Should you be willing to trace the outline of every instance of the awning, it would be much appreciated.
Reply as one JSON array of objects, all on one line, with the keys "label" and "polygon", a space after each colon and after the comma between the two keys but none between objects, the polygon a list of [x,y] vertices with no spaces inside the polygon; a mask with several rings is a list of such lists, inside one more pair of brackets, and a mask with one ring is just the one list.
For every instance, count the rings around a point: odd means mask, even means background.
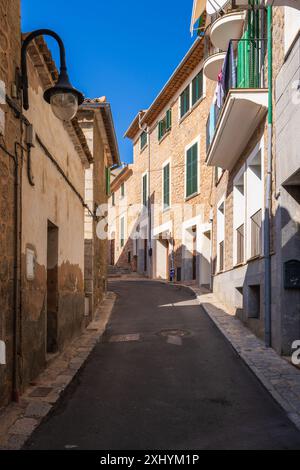
[{"label": "awning", "polygon": [[201,16],[205,10],[206,6],[206,0],[194,0],[192,13],[191,24],[190,30],[192,35],[193,35],[194,30],[194,26],[196,22]]}]

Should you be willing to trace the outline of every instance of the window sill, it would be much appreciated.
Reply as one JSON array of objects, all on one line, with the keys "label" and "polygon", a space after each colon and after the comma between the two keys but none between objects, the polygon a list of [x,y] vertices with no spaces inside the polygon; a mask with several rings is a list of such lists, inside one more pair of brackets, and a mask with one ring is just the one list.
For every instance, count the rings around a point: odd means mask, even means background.
[{"label": "window sill", "polygon": [[168,213],[171,209],[171,206],[169,206],[165,208],[163,206],[162,211],[163,215],[164,213]]},{"label": "window sill", "polygon": [[247,263],[262,259],[263,259],[263,256],[261,255],[257,255],[252,257],[246,260],[248,261],[244,264],[248,264]]},{"label": "window sill", "polygon": [[190,116],[193,111],[200,105],[205,98],[205,95],[204,95],[194,104],[186,114],[179,119],[179,125],[189,116]]},{"label": "window sill", "polygon": [[185,202],[187,202],[199,195],[199,192],[198,191],[186,197],[185,196],[185,200],[184,198]]},{"label": "window sill", "polygon": [[169,137],[170,132],[171,134],[171,129],[170,129],[164,134],[165,135],[158,140],[159,145],[165,140],[168,135]]}]

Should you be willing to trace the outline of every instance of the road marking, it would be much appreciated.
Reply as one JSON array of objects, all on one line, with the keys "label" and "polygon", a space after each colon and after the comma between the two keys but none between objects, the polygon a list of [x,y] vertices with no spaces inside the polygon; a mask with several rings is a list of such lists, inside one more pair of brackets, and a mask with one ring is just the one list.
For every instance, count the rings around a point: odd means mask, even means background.
[{"label": "road marking", "polygon": [[128,334],[126,335],[116,335],[112,336],[109,338],[109,342],[128,342],[139,341],[140,339],[140,334]]},{"label": "road marking", "polygon": [[167,343],[179,346],[182,346],[182,338],[178,336],[168,336],[167,339]]}]

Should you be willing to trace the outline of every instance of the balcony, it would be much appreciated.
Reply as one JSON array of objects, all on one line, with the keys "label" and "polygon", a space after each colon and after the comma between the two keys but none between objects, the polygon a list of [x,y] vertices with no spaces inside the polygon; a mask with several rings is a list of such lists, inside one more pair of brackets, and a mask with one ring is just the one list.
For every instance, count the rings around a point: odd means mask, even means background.
[{"label": "balcony", "polygon": [[[265,76],[265,40],[257,39],[242,39],[238,41],[230,41],[229,49],[222,68],[222,77],[217,89],[217,101],[212,105],[207,124],[207,165],[216,166],[227,170],[231,170],[240,156],[251,136],[266,114],[268,105],[268,93]],[[234,47],[233,42],[239,42]]]},{"label": "balcony", "polygon": [[299,0],[265,0],[266,7],[267,6],[277,6],[275,7],[282,6],[286,6],[294,8],[300,10],[300,4]]},{"label": "balcony", "polygon": [[212,23],[210,34],[210,39],[213,45],[217,48],[225,52],[228,48],[231,38],[239,39],[242,37],[245,19],[245,11],[238,11],[236,12],[232,12],[219,17]]},{"label": "balcony", "polygon": [[215,52],[211,55],[208,56],[204,62],[203,67],[203,72],[206,78],[213,81],[217,81],[218,75],[222,67],[226,54],[225,52],[220,52],[216,49],[215,48]]}]

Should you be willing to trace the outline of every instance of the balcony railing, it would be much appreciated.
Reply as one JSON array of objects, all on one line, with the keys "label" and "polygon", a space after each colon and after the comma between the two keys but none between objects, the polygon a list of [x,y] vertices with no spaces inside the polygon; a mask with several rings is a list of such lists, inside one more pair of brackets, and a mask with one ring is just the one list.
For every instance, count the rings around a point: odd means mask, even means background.
[{"label": "balcony railing", "polygon": [[236,254],[237,256],[237,264],[240,264],[244,262],[244,224],[241,225],[241,226],[236,229],[237,245],[237,250]]},{"label": "balcony railing", "polygon": [[262,210],[260,210],[254,214],[251,218],[251,257],[256,257],[261,255],[262,251]]},{"label": "balcony railing", "polygon": [[266,43],[266,39],[249,39],[244,38],[237,40],[231,39],[218,82],[216,102],[211,106],[211,111],[208,117],[206,129],[207,129],[207,153],[213,139],[219,118],[227,97],[230,90],[235,89],[263,89],[267,87],[265,71]]}]

